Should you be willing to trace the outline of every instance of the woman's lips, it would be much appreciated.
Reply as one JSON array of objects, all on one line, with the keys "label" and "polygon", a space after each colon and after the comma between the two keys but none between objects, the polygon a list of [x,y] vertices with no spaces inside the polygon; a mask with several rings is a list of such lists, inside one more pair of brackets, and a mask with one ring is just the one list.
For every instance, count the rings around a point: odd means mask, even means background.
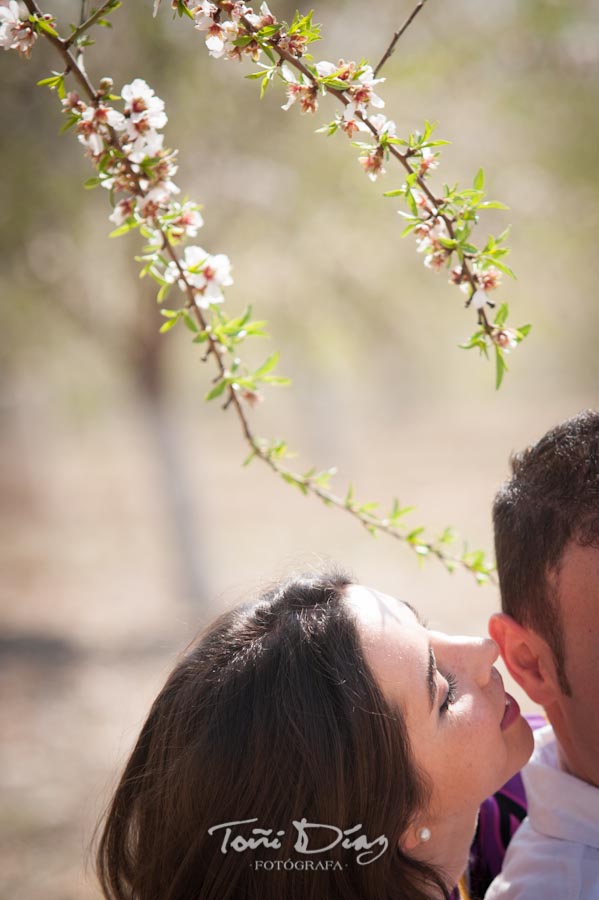
[{"label": "woman's lips", "polygon": [[506,692],[505,699],[506,704],[504,713],[499,727],[503,730],[507,729],[521,714],[520,708],[517,702],[510,694]]}]

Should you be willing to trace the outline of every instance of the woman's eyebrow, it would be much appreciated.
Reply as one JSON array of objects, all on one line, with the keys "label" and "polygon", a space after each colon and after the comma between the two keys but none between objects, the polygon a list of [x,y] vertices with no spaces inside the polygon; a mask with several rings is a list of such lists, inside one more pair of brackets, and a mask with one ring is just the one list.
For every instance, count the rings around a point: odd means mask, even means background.
[{"label": "woman's eyebrow", "polygon": [[408,601],[402,600],[398,600],[412,612],[418,623],[422,625],[424,624],[419,613],[416,608],[411,605]]},{"label": "woman's eyebrow", "polygon": [[399,600],[400,603],[408,608],[413,614],[419,624],[424,628],[428,629],[428,624],[426,620],[425,621],[416,608],[411,605],[408,601],[403,600]]}]

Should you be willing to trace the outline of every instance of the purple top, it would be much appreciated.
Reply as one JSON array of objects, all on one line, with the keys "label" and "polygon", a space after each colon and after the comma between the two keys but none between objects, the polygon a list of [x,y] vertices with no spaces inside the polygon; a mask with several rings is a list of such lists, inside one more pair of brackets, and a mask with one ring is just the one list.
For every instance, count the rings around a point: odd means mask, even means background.
[{"label": "purple top", "polygon": [[[525,817],[527,809],[526,798],[521,774],[517,773],[497,792],[482,803],[480,810],[477,828],[471,848],[469,863],[465,878],[468,895],[472,900],[481,900],[493,879],[499,874],[507,847],[513,835]],[[547,724],[545,718],[539,715],[530,715],[525,717],[533,731]],[[451,895],[451,900],[460,900],[460,893],[457,885]]]}]

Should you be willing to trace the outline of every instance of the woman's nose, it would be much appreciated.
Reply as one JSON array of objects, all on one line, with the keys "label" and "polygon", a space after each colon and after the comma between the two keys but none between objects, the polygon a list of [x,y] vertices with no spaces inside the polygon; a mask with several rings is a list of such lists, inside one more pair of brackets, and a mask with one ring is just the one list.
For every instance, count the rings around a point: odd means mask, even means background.
[{"label": "woman's nose", "polygon": [[486,685],[490,679],[493,666],[499,655],[499,648],[495,641],[490,638],[482,638],[476,642],[478,646],[476,647],[475,660],[476,665],[475,670],[475,678],[480,686]]}]

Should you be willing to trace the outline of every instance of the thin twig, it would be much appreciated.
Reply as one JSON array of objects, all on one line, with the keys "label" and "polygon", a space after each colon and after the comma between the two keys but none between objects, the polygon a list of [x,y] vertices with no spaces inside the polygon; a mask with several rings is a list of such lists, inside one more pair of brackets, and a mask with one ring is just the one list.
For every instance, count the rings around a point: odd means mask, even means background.
[{"label": "thin twig", "polygon": [[[102,17],[107,10],[113,5],[114,0],[106,0],[100,7],[76,28],[68,38],[64,40],[65,47],[68,48],[70,46],[83,34]],[[83,4],[82,11],[85,9]]]},{"label": "thin twig", "polygon": [[393,53],[399,40],[404,33],[418,14],[425,4],[427,0],[420,0],[420,1],[400,29],[395,33],[391,42],[380,61],[374,70],[375,77],[378,75],[383,66]]}]

